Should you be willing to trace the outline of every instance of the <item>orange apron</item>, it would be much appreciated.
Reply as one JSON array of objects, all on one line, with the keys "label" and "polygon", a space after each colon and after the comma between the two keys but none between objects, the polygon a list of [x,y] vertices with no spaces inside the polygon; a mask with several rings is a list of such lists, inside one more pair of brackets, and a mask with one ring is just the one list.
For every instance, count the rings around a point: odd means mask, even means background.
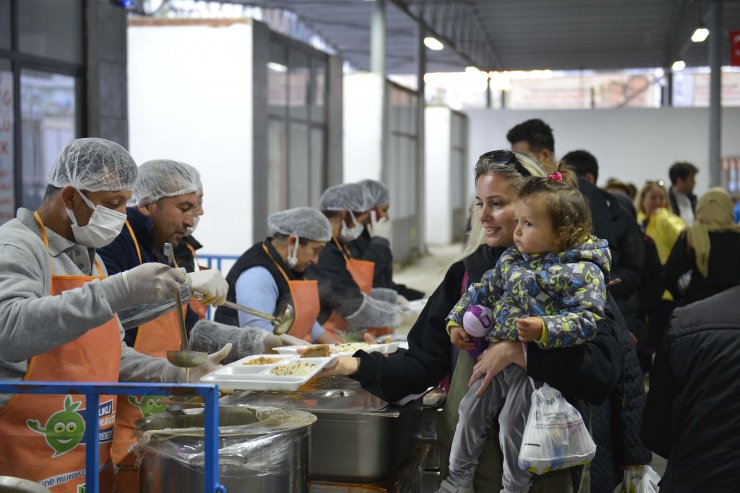
[{"label": "orange apron", "polygon": [[[335,237],[332,239],[344,257],[346,263],[346,267],[355,283],[364,294],[370,296],[372,292],[372,286],[374,274],[374,262],[355,259],[351,258],[351,254],[348,248],[337,241]],[[340,315],[336,311],[332,311],[330,318],[323,324],[325,330],[335,335],[339,332],[346,332],[350,326],[348,322]]]},{"label": "orange apron", "polygon": [[[207,314],[208,306],[203,303],[195,297],[191,297],[189,302],[189,306],[193,312],[198,316],[198,320],[204,320]],[[194,248],[188,243],[185,245],[192,254],[194,261],[194,267],[195,271],[207,270],[208,266],[204,266],[198,263],[198,259],[195,248]]]},{"label": "orange apron", "polygon": [[[160,403],[161,396],[130,396],[119,403],[111,454],[114,464],[118,465],[119,469],[116,474],[116,492],[138,492],[138,470],[135,466],[135,455],[129,451],[136,441],[134,433],[136,421],[165,410]],[[173,310],[153,320],[139,326],[133,348],[138,352],[158,358],[166,358],[166,350],[176,350],[180,349],[181,340],[177,313]],[[138,241],[128,221],[125,222],[135,246],[140,265],[143,263]],[[183,307],[183,313],[187,308]]]},{"label": "orange apron", "polygon": [[288,284],[295,312],[295,320],[293,325],[288,334],[306,341],[311,342],[311,330],[320,312],[320,306],[318,284],[317,280],[290,280],[286,273],[271,255],[263,243],[262,248],[267,255],[273,262]]},{"label": "orange apron", "polygon": [[[10,475],[39,482],[56,493],[76,493],[82,490],[85,480],[85,430],[84,413],[87,398],[77,395],[44,395],[16,394],[0,411],[0,475]],[[105,323],[90,330],[75,340],[30,359],[23,381],[118,382],[121,353],[121,339],[116,316]],[[116,408],[116,396],[101,395],[99,404],[101,484],[101,489],[110,487],[112,469],[110,465],[110,447]],[[54,276],[53,260],[50,256],[51,276],[50,296],[57,296],[66,291],[78,288],[95,279],[103,279],[103,270],[95,259],[95,266],[100,276]],[[35,213],[44,245],[48,248],[48,240],[44,226],[39,216]]]}]

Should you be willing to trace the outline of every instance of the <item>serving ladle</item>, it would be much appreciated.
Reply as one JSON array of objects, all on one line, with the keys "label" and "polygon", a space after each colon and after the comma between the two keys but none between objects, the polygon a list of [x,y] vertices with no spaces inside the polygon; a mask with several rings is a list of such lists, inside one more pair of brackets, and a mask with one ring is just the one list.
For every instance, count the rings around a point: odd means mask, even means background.
[{"label": "serving ladle", "polygon": [[[204,352],[193,351],[189,350],[188,339],[182,308],[182,303],[179,287],[176,292],[176,304],[175,309],[177,316],[181,339],[181,346],[180,350],[167,350],[167,360],[175,366],[185,368],[185,374],[186,382],[189,381],[189,369],[195,367],[199,366],[206,362],[208,354]],[[171,243],[165,243],[163,249],[164,255],[166,256],[171,267],[175,267],[174,255],[174,251]]]},{"label": "serving ladle", "polygon": [[[295,321],[295,311],[291,304],[286,304],[277,315],[270,315],[250,308],[240,304],[229,301],[225,301],[223,306],[248,313],[250,314],[270,321],[273,326],[273,334],[280,335],[287,333],[292,327]],[[206,297],[201,293],[195,290],[192,295],[201,301]]]}]

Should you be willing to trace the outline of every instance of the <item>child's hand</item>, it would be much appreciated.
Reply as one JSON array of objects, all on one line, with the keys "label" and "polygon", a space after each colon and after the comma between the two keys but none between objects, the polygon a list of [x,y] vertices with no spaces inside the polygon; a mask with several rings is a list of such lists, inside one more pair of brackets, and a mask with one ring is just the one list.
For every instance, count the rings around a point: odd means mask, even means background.
[{"label": "child's hand", "polygon": [[455,346],[463,350],[469,350],[474,348],[474,345],[471,341],[470,337],[461,326],[454,326],[450,328],[450,335],[451,343]]},{"label": "child's hand", "polygon": [[535,317],[527,317],[525,318],[517,319],[516,322],[518,332],[519,340],[523,342],[532,342],[537,341],[542,337],[543,325],[542,319]]}]

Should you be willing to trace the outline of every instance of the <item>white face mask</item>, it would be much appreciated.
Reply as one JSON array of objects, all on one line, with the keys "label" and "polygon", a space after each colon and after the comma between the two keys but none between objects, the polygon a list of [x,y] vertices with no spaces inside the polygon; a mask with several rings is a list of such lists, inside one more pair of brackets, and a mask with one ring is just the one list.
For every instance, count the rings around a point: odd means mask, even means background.
[{"label": "white face mask", "polygon": [[354,224],[352,228],[348,227],[345,221],[342,222],[342,226],[340,234],[340,239],[344,242],[349,242],[353,241],[359,237],[362,233],[365,227],[357,221],[353,215],[352,211],[348,211],[351,217]]},{"label": "white face mask", "polygon": [[185,236],[191,236],[197,227],[201,216],[194,216],[194,223],[192,227],[187,227],[186,230]]},{"label": "white face mask", "polygon": [[297,265],[298,261],[297,254],[299,246],[299,239],[298,235],[294,235],[296,239],[294,248],[291,250],[290,244],[288,244],[288,253],[286,262],[291,269],[294,269]]},{"label": "white face mask", "polygon": [[87,225],[83,226],[79,226],[72,210],[66,209],[68,215],[72,222],[71,228],[76,242],[82,245],[92,248],[101,248],[106,246],[112,242],[120,233],[123,227],[127,217],[126,215],[100,205],[95,206],[83,193],[78,190],[78,192],[87,206],[94,210]]}]

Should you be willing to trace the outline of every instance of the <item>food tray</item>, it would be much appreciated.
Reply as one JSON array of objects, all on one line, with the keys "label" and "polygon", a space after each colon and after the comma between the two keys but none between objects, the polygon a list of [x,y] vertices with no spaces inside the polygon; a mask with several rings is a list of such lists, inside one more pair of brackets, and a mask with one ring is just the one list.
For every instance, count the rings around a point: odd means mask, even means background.
[{"label": "food tray", "polygon": [[[264,354],[246,357],[220,368],[202,377],[200,382],[217,384],[224,388],[246,390],[294,390],[312,378],[333,359],[333,357],[319,358],[299,358],[298,355]],[[302,375],[276,375],[273,370],[298,362],[308,363],[314,365],[310,372]],[[276,360],[268,364],[248,364],[252,361],[262,358]]]},{"label": "food tray", "polygon": [[[366,352],[380,352],[384,354],[390,354],[396,351],[399,346],[399,342],[392,342],[385,344],[351,343],[337,344],[328,344],[331,354],[335,356],[342,355],[352,355],[358,350],[362,350]],[[322,345],[300,345],[296,346],[285,346],[273,348],[277,353],[287,355],[296,355],[299,351]],[[345,348],[346,346],[347,350],[341,350]]]}]

